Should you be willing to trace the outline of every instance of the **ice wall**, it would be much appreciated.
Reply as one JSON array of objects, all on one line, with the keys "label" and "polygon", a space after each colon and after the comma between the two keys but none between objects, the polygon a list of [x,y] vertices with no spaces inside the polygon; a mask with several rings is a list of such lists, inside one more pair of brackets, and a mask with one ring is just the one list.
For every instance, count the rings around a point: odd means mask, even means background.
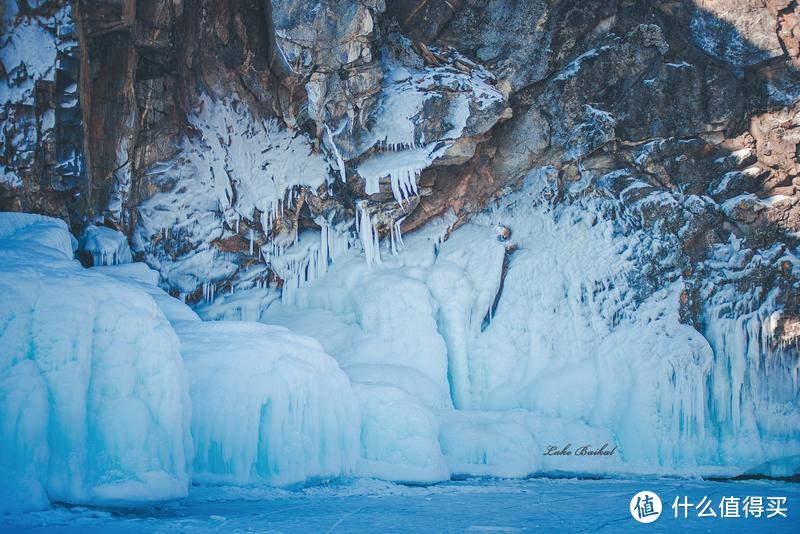
[{"label": "ice wall", "polygon": [[358,450],[360,421],[356,400],[346,377],[315,340],[294,334],[284,328],[248,322],[194,322],[176,324],[188,373],[193,408],[192,431],[196,451],[194,459],[194,481],[200,483],[244,485],[257,484],[285,486],[315,479],[350,475],[354,468]]},{"label": "ice wall", "polygon": [[[293,292],[292,303],[273,301],[261,308],[261,321],[283,324],[320,340],[357,387],[364,417],[361,463],[364,474],[407,481],[413,472],[420,482],[443,477],[438,454],[413,455],[409,449],[384,447],[405,435],[430,452],[431,436],[438,433],[439,449],[451,474],[503,474],[528,472],[603,473],[736,474],[799,453],[796,347],[782,345],[775,335],[781,312],[772,298],[721,287],[748,272],[734,244],[720,245],[718,262],[734,262],[709,289],[706,319],[699,330],[682,322],[681,307],[689,289],[675,258],[675,236],[642,230],[639,210],[654,203],[675,207],[681,200],[661,192],[631,205],[626,213],[614,199],[576,195],[574,202],[552,206],[547,193],[549,170],[533,173],[522,190],[453,232],[446,220],[406,237],[404,250],[394,255],[388,239],[372,245],[371,256],[383,258],[369,266],[357,248],[348,250],[321,276]],[[549,445],[584,442],[617,446],[616,457],[593,463],[576,458],[519,463],[523,457],[540,457]],[[407,431],[393,418],[402,405],[418,419],[419,435]],[[749,259],[751,264],[797,260],[780,247],[776,257]],[[394,398],[395,408],[376,409],[386,397]],[[654,287],[651,269],[669,269],[658,275],[661,285]],[[528,415],[508,419],[501,416],[519,410]],[[387,388],[380,398],[370,398],[376,387]],[[428,410],[439,424],[428,424],[423,409]],[[405,468],[390,470],[392,460]],[[630,188],[640,187],[632,176]],[[504,443],[500,436],[516,436]]]},{"label": "ice wall", "polygon": [[[289,486],[356,473],[360,446],[361,410],[348,378],[316,341],[279,327],[253,322],[201,322],[195,311],[158,288],[158,273],[140,262],[82,268],[72,255],[77,245],[62,221],[34,215],[0,213],[0,404],[0,511],[43,508],[53,501],[104,506],[130,506],[184,497],[190,483]],[[116,250],[116,235],[111,235],[113,247],[101,246],[99,250]]]},{"label": "ice wall", "polygon": [[189,431],[190,410],[187,384],[179,352],[179,340],[152,298],[139,289],[83,268],[72,258],[74,242],[62,221],[32,215],[1,213],[0,222],[0,386],[0,509],[34,509],[46,506],[49,501],[111,505],[143,503],[186,496],[188,488],[192,447]]},{"label": "ice wall", "polygon": [[[581,421],[612,431],[627,469],[684,473],[719,472],[735,475],[762,462],[796,454],[800,448],[797,421],[800,411],[796,377],[797,357],[768,341],[775,307],[768,297],[759,309],[757,295],[733,289],[736,279],[746,275],[746,269],[718,270],[718,278],[709,283],[705,322],[701,331],[682,323],[679,310],[687,289],[681,272],[661,274],[661,288],[653,286],[647,272],[656,261],[670,266],[678,247],[669,240],[676,236],[654,230],[640,230],[627,219],[639,217],[637,211],[620,212],[612,200],[584,198],[571,205],[550,206],[542,194],[547,181],[536,175],[519,194],[514,195],[482,219],[484,224],[507,224],[518,251],[512,253],[501,296],[492,320],[470,348],[469,359],[474,371],[469,390],[474,405],[494,409],[524,408],[564,419]],[[736,262],[735,246],[720,246],[718,261]],[[661,194],[641,200],[672,206],[680,200]],[[755,265],[776,260],[756,257]]]},{"label": "ice wall", "polygon": [[[785,288],[775,287],[765,294],[764,289],[757,285],[748,288],[744,285],[753,272],[766,264],[781,263],[795,268],[799,267],[797,256],[779,246],[755,254],[734,237],[729,242],[717,245],[709,263],[720,263],[720,276],[709,281],[704,289],[708,303],[704,315],[704,334],[713,349],[715,358],[711,369],[709,385],[709,415],[720,424],[714,429],[720,442],[720,457],[723,462],[736,462],[744,450],[750,454],[749,461],[754,465],[763,462],[779,463],[800,454],[798,431],[800,427],[800,410],[797,405],[800,394],[798,348],[796,342],[784,340],[785,329],[779,327],[784,317],[784,311],[778,300]],[[788,476],[797,471],[783,472],[779,476]],[[773,467],[763,466],[769,475]]]}]

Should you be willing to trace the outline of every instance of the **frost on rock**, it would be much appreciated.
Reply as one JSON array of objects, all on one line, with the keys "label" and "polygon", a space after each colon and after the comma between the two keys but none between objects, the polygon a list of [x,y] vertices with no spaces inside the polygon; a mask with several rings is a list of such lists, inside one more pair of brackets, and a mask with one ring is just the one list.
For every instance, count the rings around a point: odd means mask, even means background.
[{"label": "frost on rock", "polygon": [[[434,49],[442,63],[433,67],[426,64],[410,50],[412,44],[404,38],[396,37],[402,52],[396,56],[385,50],[384,77],[380,102],[374,114],[375,120],[363,142],[362,151],[373,149],[359,164],[357,170],[366,183],[366,194],[371,195],[379,192],[379,179],[388,177],[395,200],[400,204],[417,194],[417,179],[420,173],[445,153],[452,144],[461,137],[482,134],[494,124],[505,107],[505,101],[501,93],[492,85],[493,79],[489,72],[454,51]],[[469,65],[469,72],[464,72],[463,65]],[[423,127],[428,121],[436,126]],[[427,121],[434,113],[435,120]]]},{"label": "frost on rock", "polygon": [[[241,219],[269,234],[273,222],[300,187],[317,188],[329,178],[330,170],[322,156],[313,152],[310,142],[301,134],[284,129],[273,119],[258,121],[234,100],[215,101],[205,95],[190,121],[198,136],[185,140],[182,151],[174,160],[156,165],[149,171],[153,181],[163,189],[139,206],[140,219],[133,238],[135,250],[144,252],[148,263],[159,270],[165,285],[189,295],[203,286],[228,278],[238,271],[238,257],[245,251],[227,252],[218,249],[213,242],[237,235]],[[170,242],[178,242],[180,252],[174,250]],[[251,255],[257,252],[251,246]]]},{"label": "frost on rock", "polygon": [[189,400],[178,338],[151,297],[137,288],[83,268],[72,258],[73,241],[62,221],[31,215],[2,213],[0,217],[0,355],[0,461],[0,510],[45,508],[49,501],[98,505],[126,505],[182,497],[187,494],[192,446],[189,431]]},{"label": "frost on rock", "polygon": [[[34,88],[36,80],[54,80],[58,42],[50,31],[58,22],[58,18],[24,16],[20,22],[15,24],[18,6],[15,0],[8,3],[2,22],[4,30],[0,43],[0,61],[6,74],[5,79],[0,85],[0,103],[18,103],[33,104]],[[69,13],[69,6],[64,10]]]},{"label": "frost on rock", "polygon": [[80,250],[92,259],[92,265],[99,266],[124,264],[132,262],[132,254],[126,236],[117,230],[105,227],[101,227],[90,225],[85,229],[80,241]]},{"label": "frost on rock", "polygon": [[[0,11],[0,133],[0,194],[24,197],[34,182],[43,192],[61,194],[83,186],[85,178],[82,137],[83,129],[78,89],[80,49],[72,11],[73,3],[62,0],[36,3],[7,0]],[[24,208],[45,212],[45,206]],[[32,199],[34,203],[42,203],[45,199],[40,197]]]},{"label": "frost on rock", "polygon": [[255,484],[285,486],[323,478],[352,474],[358,453],[359,415],[357,403],[346,376],[315,340],[294,334],[283,328],[248,322],[201,322],[197,323],[176,323],[189,378],[192,407],[192,434],[195,446],[194,480],[199,483],[244,485]]}]

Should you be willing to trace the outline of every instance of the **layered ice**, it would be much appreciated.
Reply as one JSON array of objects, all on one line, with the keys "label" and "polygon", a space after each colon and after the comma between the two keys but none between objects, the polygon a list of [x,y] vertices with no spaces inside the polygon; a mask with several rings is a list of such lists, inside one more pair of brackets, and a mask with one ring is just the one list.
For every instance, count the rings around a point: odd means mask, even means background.
[{"label": "layered ice", "polygon": [[315,479],[351,475],[358,453],[360,420],[357,402],[346,376],[315,340],[294,334],[285,328],[250,322],[186,322],[176,324],[188,373],[193,410],[192,433],[195,447],[194,480],[200,483],[241,485],[260,484],[286,486]]},{"label": "layered ice", "polygon": [[192,450],[189,427],[190,409],[187,384],[179,351],[179,340],[151,296],[137,288],[83,268],[73,259],[74,241],[63,222],[34,215],[1,213],[0,222],[0,345],[3,349],[0,365],[0,509],[28,509],[45,507],[49,501],[106,505],[124,505],[182,497],[187,494]]}]

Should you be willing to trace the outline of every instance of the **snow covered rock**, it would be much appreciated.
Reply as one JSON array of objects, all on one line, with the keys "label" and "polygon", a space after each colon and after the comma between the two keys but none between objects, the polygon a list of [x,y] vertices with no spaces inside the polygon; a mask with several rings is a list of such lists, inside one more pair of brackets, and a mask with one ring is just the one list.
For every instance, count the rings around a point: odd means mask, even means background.
[{"label": "snow covered rock", "polygon": [[[266,244],[274,223],[292,206],[294,196],[301,187],[318,188],[329,176],[328,164],[321,155],[313,152],[311,144],[305,135],[282,127],[275,119],[259,120],[234,98],[216,100],[205,94],[188,117],[196,135],[181,140],[182,150],[173,160],[153,166],[148,177],[160,190],[140,205],[138,222],[132,237],[135,251],[143,254],[148,263],[159,271],[166,285],[190,296],[201,288],[207,300],[213,300],[213,285],[236,274],[240,264],[265,259],[261,247],[271,252],[270,244],[284,247],[293,241],[295,229],[286,229],[289,235],[280,236],[286,243],[272,239]],[[240,227],[247,230],[247,241],[238,237]],[[261,273],[269,266],[261,262]],[[225,248],[213,245],[225,242]]]},{"label": "snow covered rock", "polygon": [[55,215],[73,222],[82,217],[76,213],[86,206],[80,189],[87,184],[83,151],[84,147],[81,102],[78,85],[81,65],[80,48],[74,13],[75,4],[66,0],[38,0],[34,2],[7,0],[0,11],[0,132],[0,209],[24,210]]},{"label": "snow covered rock", "polygon": [[93,260],[91,264],[96,266],[126,264],[132,262],[132,253],[126,236],[117,230],[101,226],[89,225],[81,236],[79,250]]},{"label": "snow covered rock", "polygon": [[192,407],[192,434],[195,446],[194,481],[201,483],[215,484],[288,486],[323,478],[352,475],[358,453],[359,425],[358,406],[346,376],[314,339],[294,334],[285,328],[250,322],[181,322],[176,325],[189,378]]},{"label": "snow covered rock", "polygon": [[72,259],[73,241],[62,221],[31,215],[1,213],[0,222],[0,384],[0,510],[45,508],[49,501],[98,505],[127,505],[182,497],[187,494],[192,446],[189,431],[190,409],[187,384],[180,355],[178,338],[151,297],[139,289],[85,269]]}]

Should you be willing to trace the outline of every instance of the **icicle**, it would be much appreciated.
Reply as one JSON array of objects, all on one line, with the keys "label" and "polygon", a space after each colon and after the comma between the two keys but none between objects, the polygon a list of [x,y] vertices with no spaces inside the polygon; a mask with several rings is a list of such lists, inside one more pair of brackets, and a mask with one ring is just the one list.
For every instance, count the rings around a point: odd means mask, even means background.
[{"label": "icicle", "polygon": [[202,283],[203,298],[206,302],[213,303],[214,298],[215,294],[215,284],[208,280]]},{"label": "icicle", "polygon": [[391,228],[391,234],[392,244],[391,242],[392,253],[396,255],[399,251],[404,245],[402,237],[402,233],[400,228],[403,221],[405,220],[406,216],[405,216],[395,221]]},{"label": "icicle", "polygon": [[254,252],[254,233],[252,229],[250,229],[249,232],[249,254],[252,256]]},{"label": "icicle", "polygon": [[357,216],[357,227],[367,263],[370,267],[374,263],[381,264],[379,234],[374,225],[373,219],[366,209],[367,201],[362,201],[358,203]]},{"label": "icicle", "polygon": [[321,226],[319,254],[319,258],[317,262],[317,278],[322,277],[327,272],[330,259],[330,246],[329,242],[330,234],[330,224],[326,221],[324,221]]},{"label": "icicle", "polygon": [[398,241],[398,242],[401,247],[404,246],[404,242],[402,237],[401,226],[406,217],[404,216],[399,219],[394,223],[396,234]]}]

